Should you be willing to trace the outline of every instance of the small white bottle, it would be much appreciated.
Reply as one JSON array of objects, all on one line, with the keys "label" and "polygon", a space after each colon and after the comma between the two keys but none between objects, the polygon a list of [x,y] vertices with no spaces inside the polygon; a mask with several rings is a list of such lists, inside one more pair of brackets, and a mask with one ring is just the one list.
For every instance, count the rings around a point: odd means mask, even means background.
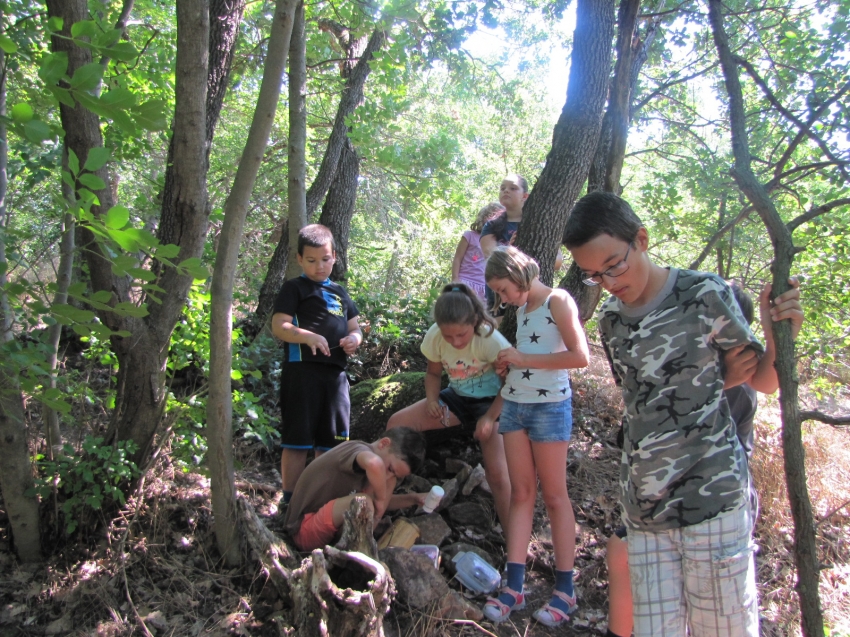
[{"label": "small white bottle", "polygon": [[434,485],[426,497],[423,507],[423,511],[426,513],[430,513],[434,511],[440,503],[445,493],[442,487]]}]

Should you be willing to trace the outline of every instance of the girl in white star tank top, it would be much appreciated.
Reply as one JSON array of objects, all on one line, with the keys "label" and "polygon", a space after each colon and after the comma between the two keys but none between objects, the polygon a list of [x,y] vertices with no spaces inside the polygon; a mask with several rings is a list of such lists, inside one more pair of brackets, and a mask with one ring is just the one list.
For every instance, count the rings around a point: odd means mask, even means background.
[{"label": "girl in white star tank top", "polygon": [[485,272],[486,283],[504,302],[517,307],[517,346],[499,352],[497,368],[508,373],[501,393],[504,400],[498,431],[503,434],[511,489],[511,500],[507,538],[508,582],[497,597],[488,599],[483,613],[495,623],[507,619],[512,610],[524,607],[523,581],[526,555],[531,533],[538,479],[550,519],[556,566],[556,580],[552,599],[534,613],[535,619],[548,626],[556,626],[565,622],[577,606],[573,582],[573,569],[575,553],[575,520],[567,489],[566,477],[567,455],[572,426],[571,397],[568,369],[586,367],[589,357],[587,344],[574,301],[565,290],[549,288],[538,279],[539,269],[535,261],[513,246],[498,247],[489,258]]}]

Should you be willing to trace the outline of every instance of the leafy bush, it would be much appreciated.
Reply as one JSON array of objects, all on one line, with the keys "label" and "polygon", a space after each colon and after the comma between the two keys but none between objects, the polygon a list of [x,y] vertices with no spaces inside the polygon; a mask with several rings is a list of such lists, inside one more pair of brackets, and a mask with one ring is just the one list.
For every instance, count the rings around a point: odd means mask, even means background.
[{"label": "leafy bush", "polygon": [[61,509],[65,516],[67,534],[73,533],[83,520],[87,510],[100,510],[110,502],[126,503],[124,489],[140,472],[135,463],[128,458],[139,448],[133,441],[122,441],[114,445],[104,445],[102,437],[87,436],[82,444],[83,454],[76,457],[74,448],[68,444],[63,447],[66,455],[58,456],[53,460],[45,460],[41,454],[36,459],[42,475],[37,479],[35,488],[30,491],[30,495],[37,494],[43,498],[49,497],[55,488],[62,501]]}]

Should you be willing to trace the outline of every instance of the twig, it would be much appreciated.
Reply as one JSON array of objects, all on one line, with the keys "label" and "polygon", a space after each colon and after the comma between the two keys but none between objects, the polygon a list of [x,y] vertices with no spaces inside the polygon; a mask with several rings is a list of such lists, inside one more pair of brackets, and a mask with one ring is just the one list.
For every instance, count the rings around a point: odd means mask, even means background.
[{"label": "twig", "polygon": [[816,526],[821,526],[819,525],[826,521],[836,513],[842,509],[850,505],[850,500],[846,501],[823,516],[821,520],[817,522]]},{"label": "twig", "polygon": [[474,620],[465,620],[458,619],[452,621],[453,624],[468,625],[473,627],[477,629],[483,633],[491,637],[497,637],[499,636],[489,631],[484,628]]},{"label": "twig", "polygon": [[825,413],[815,410],[809,411],[801,411],[799,415],[801,421],[814,420],[834,426],[850,425],[850,414],[836,415],[825,414]]}]

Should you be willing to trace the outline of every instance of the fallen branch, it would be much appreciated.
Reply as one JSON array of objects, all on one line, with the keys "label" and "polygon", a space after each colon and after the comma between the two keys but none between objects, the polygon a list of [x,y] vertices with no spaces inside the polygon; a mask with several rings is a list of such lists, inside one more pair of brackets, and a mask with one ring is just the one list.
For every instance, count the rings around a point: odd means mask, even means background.
[{"label": "fallen branch", "polygon": [[850,414],[836,415],[825,414],[825,413],[815,410],[808,411],[802,411],[799,413],[801,422],[809,420],[813,420],[834,426],[839,426],[850,425]]},{"label": "fallen branch", "polygon": [[283,599],[288,599],[290,592],[290,579],[291,571],[297,566],[299,561],[296,553],[283,541],[272,533],[261,521],[248,501],[240,495],[236,500],[238,514],[243,526],[249,547],[256,553],[257,559],[262,563],[265,572]]}]

